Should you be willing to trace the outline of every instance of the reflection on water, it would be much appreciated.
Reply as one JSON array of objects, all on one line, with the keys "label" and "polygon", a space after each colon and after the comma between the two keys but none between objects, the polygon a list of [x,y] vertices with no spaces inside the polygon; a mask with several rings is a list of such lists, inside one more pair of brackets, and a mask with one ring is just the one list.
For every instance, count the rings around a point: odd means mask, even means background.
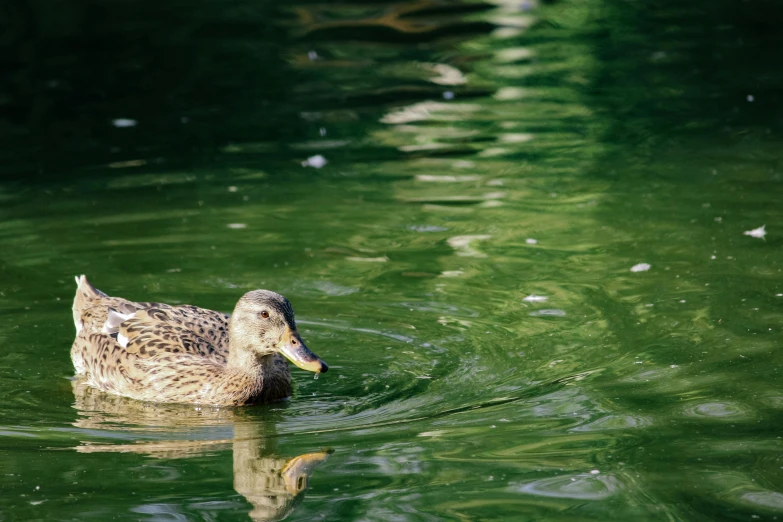
[{"label": "reflection on water", "polygon": [[[73,425],[96,436],[103,430],[121,430],[126,436],[135,434],[142,439],[130,444],[100,444],[84,442],[75,448],[78,453],[133,453],[157,459],[172,459],[189,458],[230,450],[233,456],[233,486],[254,508],[248,513],[253,521],[272,521],[285,519],[303,500],[308,481],[314,470],[327,459],[329,452],[325,451],[304,454],[291,458],[281,458],[275,445],[274,424],[243,415],[236,409],[152,404],[126,399],[101,392],[73,380],[74,406],[79,416]],[[162,433],[169,437],[184,429],[208,428],[210,432],[231,433],[231,438],[218,440],[203,438],[180,440],[170,438],[158,439],[153,434]],[[151,515],[155,513],[154,506],[138,508],[142,512]]]}]

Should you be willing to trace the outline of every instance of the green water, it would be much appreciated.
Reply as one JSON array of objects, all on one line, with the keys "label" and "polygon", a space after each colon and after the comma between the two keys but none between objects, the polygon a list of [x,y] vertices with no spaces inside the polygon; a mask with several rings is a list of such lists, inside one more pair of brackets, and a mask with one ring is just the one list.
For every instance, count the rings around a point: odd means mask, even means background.
[{"label": "green water", "polygon": [[[2,34],[9,73],[1,81],[0,157],[0,520],[351,520],[775,520],[783,515],[781,344],[783,340],[783,183],[779,6],[771,2],[558,2],[494,1],[333,4],[250,2],[34,4],[7,9]],[[285,404],[233,409],[136,403],[71,386],[73,276],[82,273],[110,295],[230,310],[242,292],[265,287],[285,294],[295,307],[303,338],[331,367],[319,380],[294,368],[295,393]],[[296,470],[293,492],[280,472],[293,457],[331,449],[331,455]],[[764,238],[743,234],[766,224]],[[325,166],[303,166],[319,154]]]}]

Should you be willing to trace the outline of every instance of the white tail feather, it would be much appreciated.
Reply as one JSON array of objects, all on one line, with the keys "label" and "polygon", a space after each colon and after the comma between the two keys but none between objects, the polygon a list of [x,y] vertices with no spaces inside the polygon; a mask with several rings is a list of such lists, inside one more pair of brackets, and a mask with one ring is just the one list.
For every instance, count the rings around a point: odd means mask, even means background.
[{"label": "white tail feather", "polygon": [[[113,309],[109,308],[107,319],[102,328],[102,333],[110,335],[117,333],[119,333],[119,326],[124,322],[134,317],[136,313],[122,314]],[[127,337],[126,339],[126,345],[127,343]]]}]

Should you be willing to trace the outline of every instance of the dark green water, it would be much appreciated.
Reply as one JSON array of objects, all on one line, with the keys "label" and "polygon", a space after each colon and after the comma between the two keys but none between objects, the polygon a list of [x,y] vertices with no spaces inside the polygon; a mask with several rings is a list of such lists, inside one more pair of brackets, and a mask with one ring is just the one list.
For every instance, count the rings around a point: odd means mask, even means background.
[{"label": "dark green water", "polygon": [[[288,515],[288,520],[774,520],[783,516],[781,345],[783,341],[783,194],[780,6],[771,2],[561,2],[544,4],[499,0],[492,3],[423,1],[353,4],[220,2],[42,3],[4,7],[1,57],[9,72],[0,82],[0,174],[0,520],[272,520]],[[295,369],[295,396],[286,404],[236,409],[142,404],[71,387],[73,275],[82,273],[110,295],[231,310],[241,293],[259,287],[280,291],[293,302],[304,339],[332,368],[318,379]],[[293,491],[280,472],[290,458],[333,449],[321,466],[296,468]],[[765,238],[743,234],[766,225]]]}]

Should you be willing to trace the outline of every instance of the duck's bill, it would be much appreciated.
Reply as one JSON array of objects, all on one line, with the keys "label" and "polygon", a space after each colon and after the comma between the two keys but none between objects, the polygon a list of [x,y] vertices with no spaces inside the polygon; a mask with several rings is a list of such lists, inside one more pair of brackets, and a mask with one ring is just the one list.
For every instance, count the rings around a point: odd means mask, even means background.
[{"label": "duck's bill", "polygon": [[315,354],[306,347],[298,333],[287,328],[279,347],[280,353],[301,369],[318,373],[325,373],[328,369],[328,365]]}]

